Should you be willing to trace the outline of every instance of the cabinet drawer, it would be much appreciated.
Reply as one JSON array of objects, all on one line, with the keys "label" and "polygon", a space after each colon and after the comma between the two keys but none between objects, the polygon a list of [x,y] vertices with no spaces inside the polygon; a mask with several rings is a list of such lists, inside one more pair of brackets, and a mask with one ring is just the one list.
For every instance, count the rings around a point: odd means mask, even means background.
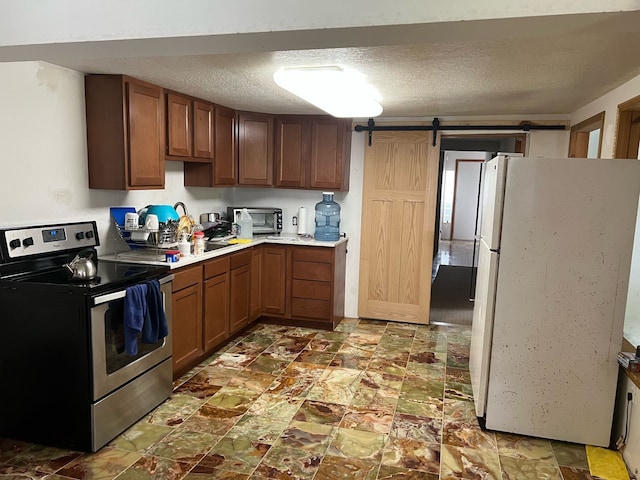
[{"label": "cabinet drawer", "polygon": [[332,263],[333,256],[333,252],[331,248],[323,247],[295,247],[293,250],[293,261],[301,261],[325,263]]},{"label": "cabinet drawer", "polygon": [[251,263],[253,254],[252,249],[247,249],[238,253],[232,254],[230,258],[230,268],[233,269],[237,268],[241,266],[248,265]]},{"label": "cabinet drawer", "polygon": [[230,263],[228,255],[223,257],[209,261],[204,264],[204,278],[208,279],[218,275],[223,274],[228,272]]},{"label": "cabinet drawer", "polygon": [[329,301],[322,300],[308,299],[292,298],[291,309],[291,313],[292,317],[305,318],[309,318],[325,320],[329,320],[331,313],[331,305]]},{"label": "cabinet drawer", "polygon": [[293,262],[293,279],[312,280],[326,281],[328,282],[332,280],[332,265],[327,263],[305,262]]},{"label": "cabinet drawer", "polygon": [[324,300],[330,300],[331,290],[331,284],[327,282],[323,282],[295,279],[294,278],[292,286],[292,296],[300,298]]},{"label": "cabinet drawer", "polygon": [[176,292],[189,286],[194,285],[201,283],[202,279],[202,270],[201,266],[193,266],[195,267],[190,267],[173,272],[174,278],[173,282],[172,287],[173,292]]}]

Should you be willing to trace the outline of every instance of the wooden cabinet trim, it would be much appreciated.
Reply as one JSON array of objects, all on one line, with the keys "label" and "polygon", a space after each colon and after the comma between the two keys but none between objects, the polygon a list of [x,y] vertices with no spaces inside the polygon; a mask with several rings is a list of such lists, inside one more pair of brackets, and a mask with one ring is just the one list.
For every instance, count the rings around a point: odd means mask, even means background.
[{"label": "wooden cabinet trim", "polygon": [[214,121],[214,105],[202,101],[194,100],[193,103],[193,157],[196,159],[202,159],[206,161],[212,160],[214,152],[214,132],[215,128]]},{"label": "wooden cabinet trim", "polygon": [[128,161],[129,185],[130,189],[163,188],[165,180],[164,156],[165,128],[164,93],[163,88],[133,80],[126,82],[127,102]]},{"label": "wooden cabinet trim", "polygon": [[296,279],[293,279],[292,284],[292,298],[302,298],[322,300],[331,300],[331,282],[316,281]]},{"label": "wooden cabinet trim", "polygon": [[203,318],[203,333],[204,349],[205,353],[209,353],[218,345],[228,338],[229,334],[229,273],[225,272],[204,281],[203,297],[204,301]]},{"label": "wooden cabinet trim", "polygon": [[333,260],[333,248],[317,247],[295,247],[293,250],[293,261],[303,261],[325,263],[331,263]]},{"label": "wooden cabinet trim", "polygon": [[292,278],[294,279],[322,281],[330,282],[333,278],[333,269],[331,264],[312,262],[301,262],[293,261]]},{"label": "wooden cabinet trim", "polygon": [[253,253],[251,249],[247,249],[242,251],[235,253],[230,254],[230,268],[233,269],[237,268],[241,266],[248,265],[251,263]]},{"label": "wooden cabinet trim", "polygon": [[174,279],[172,285],[173,292],[176,292],[182,289],[192,285],[199,284],[202,282],[202,265],[195,265],[197,266],[185,267],[174,272],[173,271]]},{"label": "wooden cabinet trim", "polygon": [[243,185],[273,186],[274,141],[274,115],[249,112],[239,112],[238,117],[238,184]]},{"label": "wooden cabinet trim", "polygon": [[172,357],[174,377],[189,368],[193,362],[198,360],[203,351],[202,332],[202,287],[200,283],[182,289],[173,294],[172,302],[173,318],[173,331],[172,335],[173,353]]},{"label": "wooden cabinet trim", "polygon": [[173,93],[166,93],[166,100],[167,126],[167,151],[168,155],[183,157],[192,157],[192,131],[193,127],[192,122],[192,100],[185,96]]},{"label": "wooden cabinet trim", "polygon": [[291,313],[293,317],[307,318],[330,321],[331,317],[331,305],[330,301],[298,298],[292,298]]},{"label": "wooden cabinet trim", "polygon": [[229,255],[224,256],[208,261],[204,265],[204,278],[205,280],[218,275],[223,274],[229,272],[230,264]]}]

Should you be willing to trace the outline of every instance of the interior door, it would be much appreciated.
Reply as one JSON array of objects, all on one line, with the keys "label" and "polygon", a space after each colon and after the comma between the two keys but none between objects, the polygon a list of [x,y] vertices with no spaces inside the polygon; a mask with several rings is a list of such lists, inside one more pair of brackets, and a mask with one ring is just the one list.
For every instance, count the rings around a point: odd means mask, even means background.
[{"label": "interior door", "polygon": [[432,132],[375,132],[371,146],[365,146],[359,297],[359,316],[365,318],[383,319],[426,324],[429,318],[431,275],[439,160],[439,135],[432,146]]}]

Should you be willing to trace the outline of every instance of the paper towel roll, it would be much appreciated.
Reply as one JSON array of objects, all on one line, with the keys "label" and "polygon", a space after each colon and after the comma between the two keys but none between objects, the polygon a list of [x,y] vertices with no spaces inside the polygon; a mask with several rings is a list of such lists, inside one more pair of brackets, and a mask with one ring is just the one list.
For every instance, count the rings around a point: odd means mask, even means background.
[{"label": "paper towel roll", "polygon": [[299,207],[298,212],[298,229],[297,231],[298,235],[305,235],[308,233],[307,228],[307,212],[305,207]]}]

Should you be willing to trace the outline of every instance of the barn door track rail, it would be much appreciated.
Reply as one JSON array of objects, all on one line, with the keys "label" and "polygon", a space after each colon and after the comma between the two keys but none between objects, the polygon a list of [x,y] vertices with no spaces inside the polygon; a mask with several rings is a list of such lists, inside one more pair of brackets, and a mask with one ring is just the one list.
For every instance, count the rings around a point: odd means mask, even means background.
[{"label": "barn door track rail", "polygon": [[566,130],[566,125],[544,125],[534,124],[530,122],[523,122],[513,125],[449,125],[441,127],[439,119],[437,117],[432,120],[432,125],[398,125],[376,126],[373,117],[369,119],[367,125],[356,125],[353,129],[357,132],[368,131],[368,145],[372,146],[372,133],[375,131],[433,131],[433,141],[432,145],[435,146],[438,131],[467,130],[520,130],[524,131],[537,130]]}]

